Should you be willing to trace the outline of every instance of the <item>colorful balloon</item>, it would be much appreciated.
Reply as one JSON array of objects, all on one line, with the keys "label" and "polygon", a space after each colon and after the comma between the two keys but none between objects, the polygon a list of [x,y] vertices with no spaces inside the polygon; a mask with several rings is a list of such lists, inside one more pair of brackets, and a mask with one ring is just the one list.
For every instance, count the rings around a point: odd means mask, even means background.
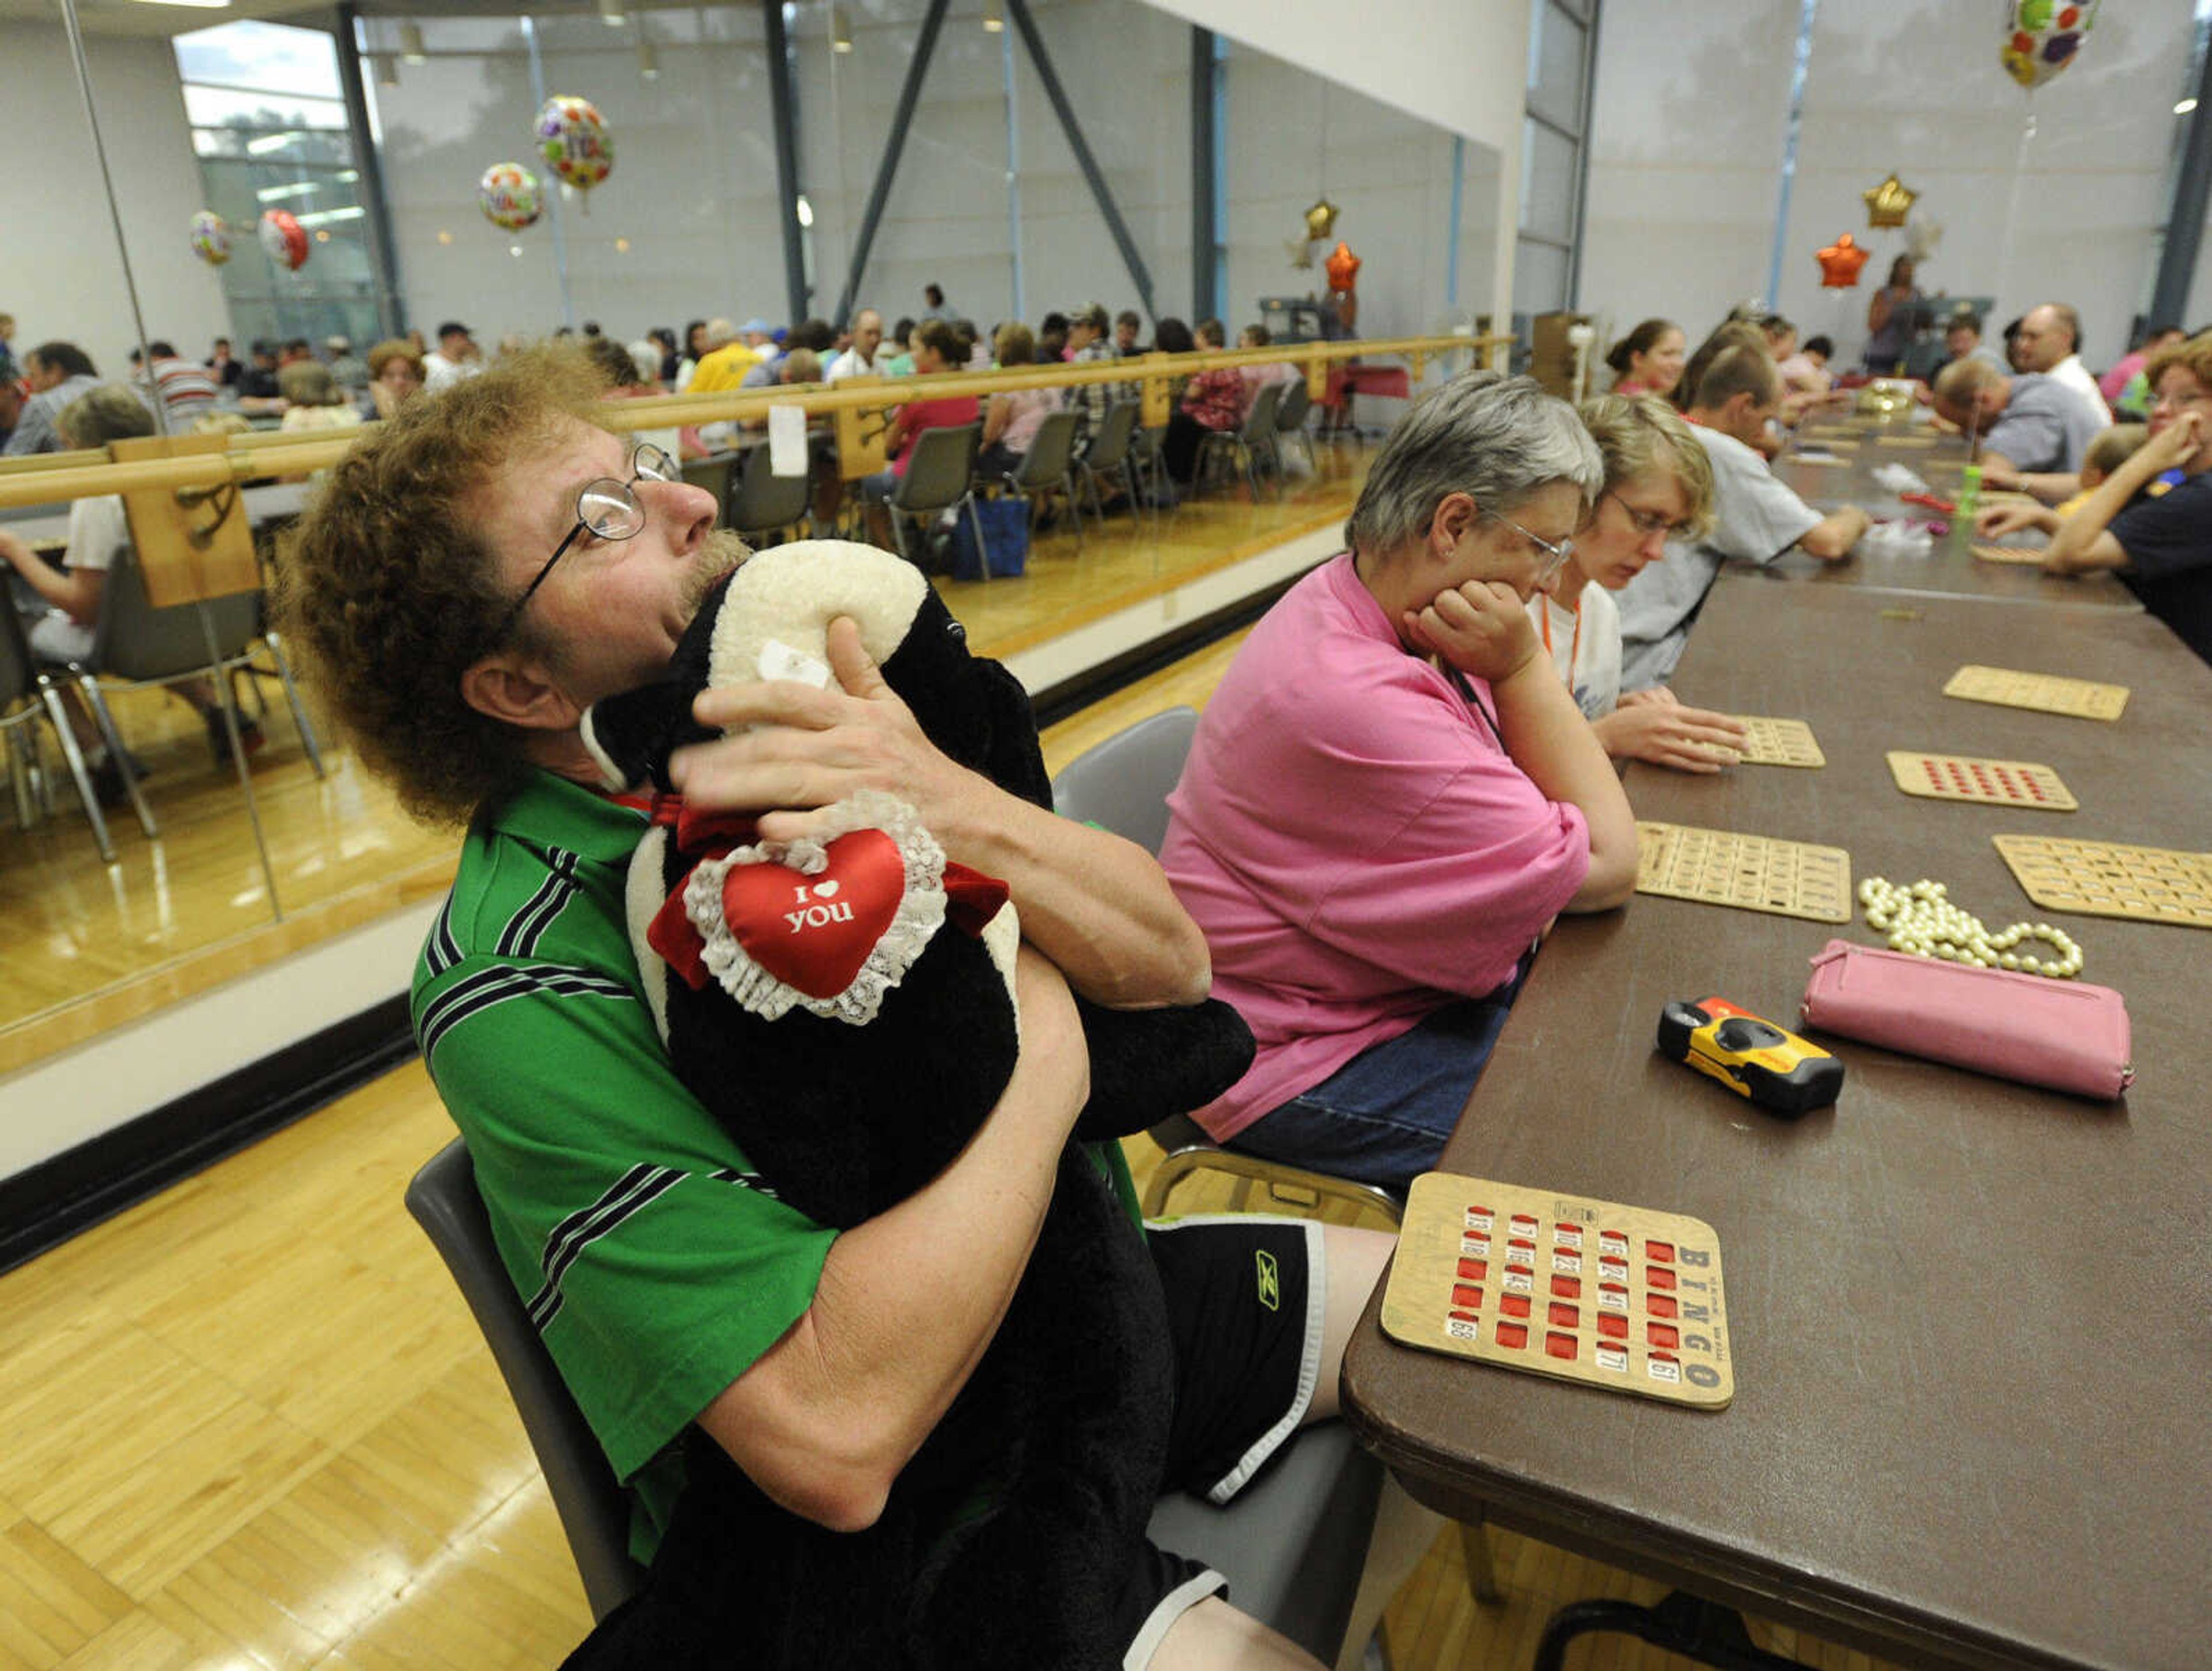
[{"label": "colorful balloon", "polygon": [[1893,172],[1886,180],[1861,193],[1867,207],[1869,227],[1876,229],[1903,227],[1918,192],[1903,185]]},{"label": "colorful balloon", "polygon": [[292,214],[283,210],[270,210],[262,214],[257,230],[262,248],[272,261],[289,271],[296,271],[307,261],[312,247],[307,233]]},{"label": "colorful balloon", "polygon": [[191,246],[195,253],[211,266],[219,266],[229,261],[232,253],[228,227],[221,216],[213,211],[204,210],[192,214],[190,224]]},{"label": "colorful balloon", "polygon": [[1324,193],[1304,214],[1307,239],[1310,241],[1325,241],[1333,235],[1335,222],[1340,212],[1339,208],[1328,201]]},{"label": "colorful balloon", "polygon": [[615,154],[611,134],[599,112],[589,101],[571,95],[556,95],[549,99],[537,116],[534,130],[544,160],[563,183],[585,192],[604,181],[613,166]]},{"label": "colorful balloon", "polygon": [[543,213],[543,198],[538,177],[516,162],[500,162],[486,169],[479,182],[479,204],[483,213],[495,226],[507,231],[520,231],[535,223]]},{"label": "colorful balloon", "polygon": [[2012,0],[2006,9],[2000,57],[2004,68],[2022,88],[2031,90],[2055,77],[2075,61],[2096,17],[2101,0],[2075,0],[2071,3],[2060,3],[2058,0]]},{"label": "colorful balloon", "polygon": [[1324,263],[1324,267],[1332,291],[1351,293],[1355,288],[1357,275],[1364,262],[1352,250],[1347,242],[1340,240]]},{"label": "colorful balloon", "polygon": [[1857,285],[1861,271],[1869,258],[1869,252],[1857,245],[1850,232],[1839,235],[1835,244],[1816,252],[1816,259],[1821,269],[1823,288],[1852,288]]}]

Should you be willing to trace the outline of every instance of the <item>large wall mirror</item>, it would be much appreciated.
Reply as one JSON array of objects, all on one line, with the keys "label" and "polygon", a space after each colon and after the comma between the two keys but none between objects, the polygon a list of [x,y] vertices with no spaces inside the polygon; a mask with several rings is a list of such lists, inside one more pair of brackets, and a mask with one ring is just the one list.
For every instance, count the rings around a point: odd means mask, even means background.
[{"label": "large wall mirror", "polygon": [[[624,341],[712,314],[785,320],[793,310],[781,238],[767,11],[758,3],[546,14],[378,3],[342,15],[84,6],[82,55],[107,166],[101,169],[65,22],[45,4],[0,0],[0,37],[23,130],[41,135],[37,168],[18,168],[8,186],[13,351],[72,342],[106,381],[128,381],[143,343],[206,370],[221,338],[250,378],[254,343],[303,343],[324,362],[341,338],[356,357],[402,326],[465,321],[489,354],[507,337],[597,323]],[[403,913],[422,913],[450,877],[455,836],[414,824],[326,730],[318,765],[266,652],[234,681],[248,729],[250,796],[202,687],[112,691],[107,700],[160,834],[148,837],[125,798],[105,808],[114,854],[102,857],[46,717],[17,725],[20,802],[0,815],[0,918],[9,979],[0,984],[0,1082],[25,1073]],[[1140,255],[1155,314],[1256,322],[1268,297],[1306,302],[1327,291],[1322,261],[1340,238],[1361,256],[1359,333],[1371,338],[1473,330],[1492,309],[1504,172],[1498,154],[1289,64],[1222,39],[1200,70],[1188,22],[1138,0],[1032,0],[1036,27]],[[943,27],[853,302],[893,317],[921,312],[926,282],[985,326],[1093,300],[1142,309],[1147,298],[1104,221],[1032,58],[976,0],[960,0]],[[805,314],[836,314],[928,0],[782,5],[794,107]],[[479,210],[477,180],[493,162],[533,162],[532,114],[561,92],[592,97],[617,137],[615,172],[587,196],[550,189],[537,225],[502,230]],[[1219,138],[1214,295],[1193,294],[1193,75],[1204,76]],[[65,503],[0,508],[0,523],[59,558],[69,533]],[[301,503],[311,481],[249,489],[242,510],[265,524]],[[228,424],[274,425],[232,384],[217,404]],[[1305,241],[1307,210],[1323,201],[1340,210],[1329,240]],[[255,229],[273,210],[299,241],[265,248]],[[382,993],[404,985],[406,961],[384,947]],[[41,601],[17,582],[15,603],[27,618]]]}]

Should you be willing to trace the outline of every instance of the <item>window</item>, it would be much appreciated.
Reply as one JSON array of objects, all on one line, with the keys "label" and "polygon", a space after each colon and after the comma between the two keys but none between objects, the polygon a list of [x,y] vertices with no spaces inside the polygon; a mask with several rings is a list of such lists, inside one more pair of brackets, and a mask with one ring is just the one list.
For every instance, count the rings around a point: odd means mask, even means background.
[{"label": "window", "polygon": [[[231,230],[231,259],[220,269],[234,338],[242,346],[253,339],[347,336],[359,351],[380,335],[375,267],[367,235],[368,212],[341,91],[336,41],[325,32],[246,20],[179,36],[173,44],[207,208],[222,216]],[[262,250],[256,233],[263,212],[281,210],[295,216],[310,240],[308,259],[297,271],[288,270]]]}]

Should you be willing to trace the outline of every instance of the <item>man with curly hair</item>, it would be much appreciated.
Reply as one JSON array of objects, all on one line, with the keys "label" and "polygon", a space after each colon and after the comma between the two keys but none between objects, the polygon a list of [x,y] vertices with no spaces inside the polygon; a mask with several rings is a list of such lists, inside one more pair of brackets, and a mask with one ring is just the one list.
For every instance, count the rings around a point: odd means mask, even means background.
[{"label": "man with curly hair", "polygon": [[[781,1508],[834,1530],[867,1527],[989,1343],[1028,1259],[1089,1076],[1068,989],[1130,1009],[1194,1001],[1210,984],[1206,946],[1143,849],[1024,802],[935,750],[842,619],[830,634],[837,688],[767,682],[708,692],[694,712],[722,736],[682,756],[676,772],[688,806],[754,814],[767,840],[806,835],[819,808],[866,788],[896,793],[959,860],[1008,882],[1027,938],[1016,970],[1023,1049],[1005,1095],[968,1149],[917,1194],[842,1234],[812,1223],[775,1198],[675,1076],[659,1042],[626,932],[624,881],[644,815],[601,794],[578,724],[590,703],[659,677],[705,591],[747,553],[664,454],[603,427],[598,383],[577,351],[556,347],[506,358],[475,379],[410,404],[343,458],[287,546],[281,613],[289,639],[364,757],[424,816],[471,822],[453,888],[417,964],[412,1011],[425,1062],[465,1137],[509,1274],[635,1507],[633,1552],[653,1556],[684,1486],[682,1438],[696,1426]],[[1179,1365],[1170,1481],[1230,1497],[1304,1423],[1334,1413],[1340,1351],[1390,1245],[1378,1234],[1256,1217],[1150,1232]],[[1120,1639],[1098,1644],[1100,1661],[1156,1666],[1311,1666],[1306,1656],[1219,1597],[1223,1581],[1200,1561],[1150,1548],[1134,1571],[1107,1571]],[[693,1624],[728,1663],[781,1664],[779,1596],[733,1581]],[[1093,1156],[1126,1201],[1133,1198],[1117,1145]]]}]

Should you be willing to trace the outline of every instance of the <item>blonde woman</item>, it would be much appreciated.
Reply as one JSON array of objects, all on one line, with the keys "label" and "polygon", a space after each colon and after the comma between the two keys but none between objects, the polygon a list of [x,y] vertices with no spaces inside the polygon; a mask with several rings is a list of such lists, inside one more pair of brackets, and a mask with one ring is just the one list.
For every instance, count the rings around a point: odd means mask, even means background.
[{"label": "blonde woman", "polygon": [[1528,608],[1546,651],[1611,759],[1638,759],[1689,771],[1712,772],[1746,741],[1742,724],[1730,716],[1683,706],[1664,686],[1620,695],[1622,643],[1619,607],[1611,595],[1665,553],[1667,540],[1678,533],[1694,539],[1711,519],[1712,479],[1707,456],[1684,420],[1662,399],[1615,393],[1585,402],[1579,412],[1603,460],[1606,481],[1554,583],[1528,600]]}]

